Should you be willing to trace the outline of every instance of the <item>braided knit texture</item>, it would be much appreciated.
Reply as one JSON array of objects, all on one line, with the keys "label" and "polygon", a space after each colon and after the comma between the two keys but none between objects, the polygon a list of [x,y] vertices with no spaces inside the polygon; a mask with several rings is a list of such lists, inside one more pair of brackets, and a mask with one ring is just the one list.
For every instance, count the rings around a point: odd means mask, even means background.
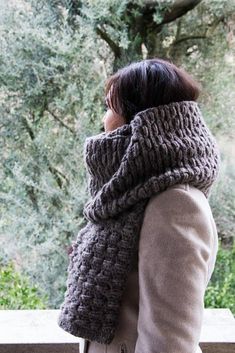
[{"label": "braided knit texture", "polygon": [[216,141],[206,124],[197,103],[193,101],[182,101],[147,109],[135,115],[129,124],[125,124],[110,132],[106,132],[86,138],[84,146],[84,161],[87,171],[90,200],[84,205],[83,213],[87,223],[85,227],[79,231],[76,241],[73,242],[68,269],[67,287],[58,319],[58,325],[72,335],[105,344],[110,344],[114,337],[123,294],[129,273],[133,267],[135,257],[138,250],[138,242],[145,209],[150,197],[165,190],[170,186],[180,183],[189,183],[201,190],[208,199],[212,185],[218,175],[220,164],[220,152]]}]

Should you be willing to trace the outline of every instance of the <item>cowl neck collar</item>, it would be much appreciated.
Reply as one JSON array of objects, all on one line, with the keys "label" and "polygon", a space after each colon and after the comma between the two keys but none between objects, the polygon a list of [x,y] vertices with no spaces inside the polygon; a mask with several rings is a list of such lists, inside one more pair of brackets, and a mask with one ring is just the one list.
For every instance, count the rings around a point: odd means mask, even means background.
[{"label": "cowl neck collar", "polygon": [[219,160],[219,150],[214,137],[206,125],[197,102],[193,101],[181,101],[147,109],[136,114],[129,124],[125,124],[109,132],[103,132],[85,139],[83,155],[88,177],[88,188],[91,198],[84,207],[84,216],[88,219],[95,221],[114,217],[135,204],[140,200],[148,198],[153,194],[159,192],[176,183],[181,182],[190,183],[202,190],[208,198],[211,185],[217,176]]}]

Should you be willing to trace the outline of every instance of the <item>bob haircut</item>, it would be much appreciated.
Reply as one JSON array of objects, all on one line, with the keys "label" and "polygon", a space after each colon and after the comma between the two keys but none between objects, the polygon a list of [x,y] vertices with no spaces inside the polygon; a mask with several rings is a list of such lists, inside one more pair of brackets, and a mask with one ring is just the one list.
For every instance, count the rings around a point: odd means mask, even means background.
[{"label": "bob haircut", "polygon": [[106,105],[119,115],[125,118],[127,123],[131,121],[135,114],[148,108],[155,107],[173,102],[188,101],[196,101],[200,93],[200,84],[196,81],[183,69],[166,60],[155,58],[132,63],[119,70],[108,79],[105,87]]}]

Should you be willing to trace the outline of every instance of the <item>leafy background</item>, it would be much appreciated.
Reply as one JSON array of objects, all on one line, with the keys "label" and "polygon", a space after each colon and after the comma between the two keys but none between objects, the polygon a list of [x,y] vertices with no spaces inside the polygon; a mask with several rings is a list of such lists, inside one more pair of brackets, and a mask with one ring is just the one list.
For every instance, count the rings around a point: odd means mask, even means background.
[{"label": "leafy background", "polygon": [[103,131],[102,120],[104,112],[104,84],[107,77],[120,67],[132,61],[156,56],[170,59],[190,72],[201,83],[202,91],[199,102],[206,121],[217,139],[221,149],[222,165],[220,175],[209,200],[218,230],[220,245],[215,269],[205,295],[205,306],[210,307],[229,307],[235,315],[235,252],[234,248],[235,220],[235,167],[233,162],[235,155],[234,139],[235,125],[235,1],[188,1],[189,7],[179,9],[179,1],[112,0],[108,1],[100,0],[81,1],[75,0],[2,0],[0,18],[0,159],[0,244],[1,248],[0,269],[0,308],[58,308],[64,296],[69,247],[84,223],[82,209],[87,197],[85,174],[82,158],[82,150],[85,137]]}]

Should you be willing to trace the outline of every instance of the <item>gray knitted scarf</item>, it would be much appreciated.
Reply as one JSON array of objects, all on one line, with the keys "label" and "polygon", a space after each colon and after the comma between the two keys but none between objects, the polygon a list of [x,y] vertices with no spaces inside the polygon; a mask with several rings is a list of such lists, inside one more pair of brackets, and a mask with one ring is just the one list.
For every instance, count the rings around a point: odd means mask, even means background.
[{"label": "gray knitted scarf", "polygon": [[125,124],[110,132],[100,134],[86,138],[84,146],[84,161],[88,175],[88,189],[91,197],[84,207],[83,214],[87,221],[86,226],[79,231],[76,241],[72,245],[68,270],[67,288],[58,319],[58,325],[70,334],[103,344],[110,344],[114,337],[122,298],[128,276],[133,264],[133,259],[138,248],[138,241],[145,208],[150,198],[155,194],[163,191],[174,184],[181,183],[189,183],[201,190],[208,199],[212,184],[216,180],[220,163],[220,155],[217,143],[204,121],[197,103],[192,101],[183,101],[147,109],[135,115],[129,124]]}]

